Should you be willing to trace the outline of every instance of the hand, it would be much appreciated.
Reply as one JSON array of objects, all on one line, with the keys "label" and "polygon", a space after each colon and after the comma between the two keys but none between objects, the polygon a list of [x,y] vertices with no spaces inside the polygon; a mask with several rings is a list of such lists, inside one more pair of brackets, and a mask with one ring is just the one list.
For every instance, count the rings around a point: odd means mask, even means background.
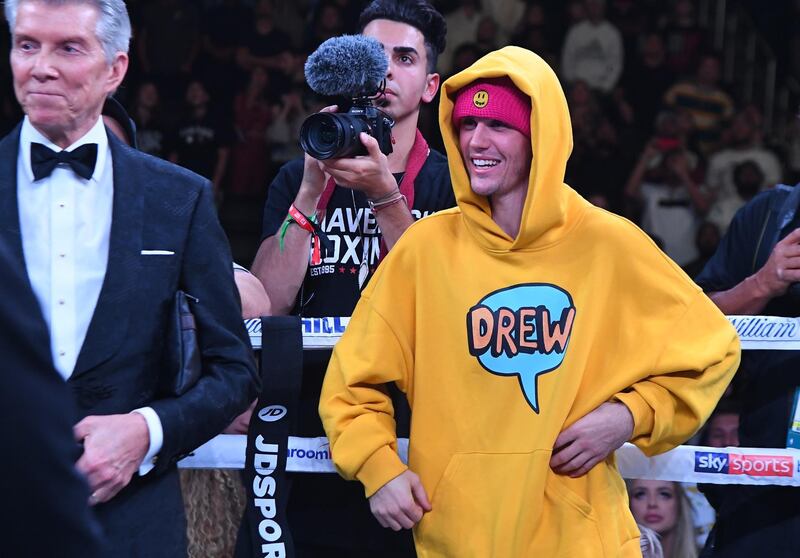
[{"label": "hand", "polygon": [[[304,170],[299,193],[299,197],[304,198],[308,198],[309,203],[313,202],[314,208],[307,207],[305,208],[297,207],[302,210],[309,211],[316,208],[316,202],[322,194],[328,180],[325,167],[322,162],[312,157],[306,153],[304,160]],[[337,104],[322,108],[319,112],[336,112],[338,108]]]},{"label": "hand", "polygon": [[632,414],[624,404],[617,402],[606,402],[561,432],[556,440],[550,463],[551,468],[555,473],[575,478],[583,475],[630,439],[634,425]]},{"label": "hand", "polygon": [[389,528],[395,531],[399,531],[404,528],[409,529],[419,522],[425,512],[429,512],[432,508],[429,502],[425,491],[418,476],[410,470],[406,470],[383,486],[369,498],[370,509],[382,527]]},{"label": "hand", "polygon": [[149,448],[149,431],[144,417],[139,412],[120,415],[94,416],[86,417],[73,427],[75,440],[83,443],[83,453],[76,464],[76,468],[87,477],[91,493],[89,505],[107,502],[128,484],[142,462]]},{"label": "hand", "polygon": [[247,410],[235,418],[231,424],[223,430],[223,434],[247,434],[250,422],[257,400],[254,400]]},{"label": "hand", "polygon": [[661,151],[658,147],[656,139],[653,139],[647,143],[647,144],[641,155],[640,160],[642,161],[651,162],[657,157],[661,155]]},{"label": "hand", "polygon": [[766,263],[754,276],[755,282],[768,298],[773,298],[784,294],[792,283],[800,281],[800,228],[793,231],[775,245]]},{"label": "hand", "polygon": [[669,167],[675,174],[677,176],[683,179],[688,179],[690,172],[689,164],[685,154],[682,152],[678,152],[669,157],[668,162]]},{"label": "hand", "polygon": [[367,151],[367,155],[348,158],[326,160],[321,163],[324,170],[332,176],[339,185],[364,192],[368,198],[376,199],[388,194],[397,188],[397,183],[389,169],[387,157],[380,150],[377,140],[363,131],[359,137]]}]

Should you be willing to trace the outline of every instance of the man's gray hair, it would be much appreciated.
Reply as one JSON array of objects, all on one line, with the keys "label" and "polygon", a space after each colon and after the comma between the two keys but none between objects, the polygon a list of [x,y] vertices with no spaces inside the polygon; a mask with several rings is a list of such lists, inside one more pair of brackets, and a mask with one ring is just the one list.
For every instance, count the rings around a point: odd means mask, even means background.
[{"label": "man's gray hair", "polygon": [[13,37],[14,29],[19,3],[33,1],[49,5],[84,4],[94,6],[98,11],[99,15],[96,28],[96,35],[103,48],[107,62],[111,63],[118,52],[128,53],[132,33],[130,20],[124,0],[4,0],[4,13]]}]

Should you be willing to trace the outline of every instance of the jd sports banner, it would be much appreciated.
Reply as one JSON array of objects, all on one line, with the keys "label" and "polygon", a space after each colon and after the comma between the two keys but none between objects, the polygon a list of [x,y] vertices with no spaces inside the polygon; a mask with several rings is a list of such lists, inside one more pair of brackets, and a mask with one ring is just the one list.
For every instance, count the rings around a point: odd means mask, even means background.
[{"label": "jd sports banner", "polygon": [[294,558],[294,549],[286,513],[291,482],[286,475],[288,438],[297,421],[297,403],[302,377],[302,340],[301,323],[299,317],[262,317],[263,342],[261,356],[262,390],[251,419],[248,433],[244,473],[247,503],[236,546],[236,558]]}]

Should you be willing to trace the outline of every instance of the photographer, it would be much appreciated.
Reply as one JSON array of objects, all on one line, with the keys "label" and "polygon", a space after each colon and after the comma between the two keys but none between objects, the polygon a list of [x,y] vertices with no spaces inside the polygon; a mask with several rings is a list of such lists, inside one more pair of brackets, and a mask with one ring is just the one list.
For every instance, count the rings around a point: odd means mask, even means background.
[{"label": "photographer", "polygon": [[[693,176],[692,154],[686,150],[679,139],[671,135],[659,134],[646,145],[626,185],[625,194],[641,212],[639,222],[644,230],[661,241],[665,252],[677,263],[682,266],[688,264],[699,255],[694,241],[699,219],[707,212],[712,199],[700,186]],[[673,115],[662,115],[657,126],[663,129],[668,121],[672,119]]]},{"label": "photographer", "polygon": [[[795,317],[800,315],[800,304],[796,284],[800,279],[800,221],[797,214],[799,191],[782,185],[757,195],[737,212],[713,257],[695,280],[726,315],[766,315]],[[800,527],[800,488],[773,486],[726,486],[714,486],[710,500],[718,513],[714,533],[702,555],[728,558],[760,555],[780,558],[797,556],[796,532]],[[773,351],[744,350],[736,379],[738,391],[747,396],[742,400],[738,436],[742,447],[780,448],[786,447],[794,394],[799,382],[797,372],[800,365],[800,352],[787,350]]]},{"label": "photographer", "polygon": [[[439,76],[434,70],[437,57],[444,47],[445,24],[441,15],[426,1],[376,0],[362,12],[359,23],[363,35],[381,42],[389,59],[385,91],[375,104],[395,121],[392,131],[392,152],[384,156],[375,137],[360,134],[367,155],[320,160],[307,156],[284,165],[270,187],[264,218],[262,241],[252,269],[262,282],[278,315],[294,313],[309,317],[350,315],[371,273],[405,230],[417,218],[455,205],[446,159],[439,153],[431,150],[416,128],[421,104],[431,102],[439,88]],[[345,482],[333,475],[295,476],[287,512],[298,556],[414,556],[410,532],[398,534],[383,531],[371,515],[360,485]],[[324,436],[317,410],[321,385],[330,353],[317,351],[305,354],[298,436]],[[288,218],[290,212],[316,220],[330,241],[330,250],[319,250],[310,233]],[[398,397],[395,404],[406,406],[404,398]],[[354,79],[349,74],[341,80]]]}]

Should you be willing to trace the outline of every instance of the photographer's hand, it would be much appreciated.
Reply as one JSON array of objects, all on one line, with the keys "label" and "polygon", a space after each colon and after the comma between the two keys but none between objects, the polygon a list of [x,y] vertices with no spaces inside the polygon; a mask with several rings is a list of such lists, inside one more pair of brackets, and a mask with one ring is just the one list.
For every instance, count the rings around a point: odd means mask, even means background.
[{"label": "photographer's hand", "polygon": [[[363,192],[370,199],[378,199],[394,191],[398,188],[397,182],[389,169],[388,159],[380,150],[377,140],[366,133],[361,133],[360,138],[368,153],[367,155],[348,159],[328,160],[322,163],[322,167],[336,179],[337,183]],[[387,247],[391,249],[405,230],[412,224],[414,219],[406,203],[401,202],[389,205],[374,213]]]},{"label": "photographer's hand", "polygon": [[389,168],[387,157],[380,150],[377,140],[368,134],[363,132],[358,136],[367,150],[367,155],[359,156],[350,158],[330,159],[321,162],[322,168],[334,178],[339,185],[363,192],[369,199],[377,199],[397,189],[397,184]]},{"label": "photographer's hand", "polygon": [[[278,233],[264,239],[261,244],[251,267],[253,273],[261,282],[269,299],[273,315],[287,315],[292,309],[308,268],[311,234],[300,226],[287,226],[282,240]],[[309,217],[314,214],[328,180],[320,162],[306,154],[301,184],[293,203],[300,212]],[[336,112],[337,106],[324,107],[321,112]]]},{"label": "photographer's hand", "polygon": [[[305,153],[303,175],[301,185],[294,203],[297,208],[306,215],[312,215],[316,210],[317,204],[321,196],[328,181],[329,176],[323,163]],[[322,109],[318,112],[337,112],[338,106],[332,105]]]}]

